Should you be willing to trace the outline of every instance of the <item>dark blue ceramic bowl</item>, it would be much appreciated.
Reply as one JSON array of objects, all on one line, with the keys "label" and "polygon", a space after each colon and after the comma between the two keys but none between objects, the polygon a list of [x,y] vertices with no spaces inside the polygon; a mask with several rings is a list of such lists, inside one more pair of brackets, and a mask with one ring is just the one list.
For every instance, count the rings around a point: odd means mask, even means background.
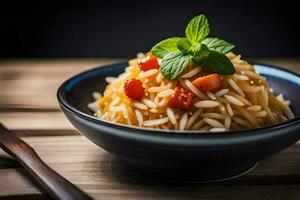
[{"label": "dark blue ceramic bowl", "polygon": [[300,76],[292,72],[276,67],[266,65],[256,64],[255,67],[262,75],[266,76],[271,87],[277,93],[282,93],[286,99],[290,99],[292,103],[291,107],[297,117],[284,123],[262,128],[247,130],[218,133],[212,133],[196,131],[192,132],[180,131],[170,131],[139,128],[135,127],[116,124],[98,119],[87,109],[87,104],[92,101],[91,93],[94,91],[103,91],[106,84],[104,80],[106,76],[116,76],[124,71],[127,63],[120,63],[97,68],[82,73],[64,82],[59,89],[57,94],[60,105],[65,114],[72,124],[84,135],[99,146],[127,163],[130,163],[142,170],[160,178],[173,179],[189,181],[208,181],[224,179],[246,173],[255,166],[257,162],[288,147],[300,139],[300,105],[300,81]]}]

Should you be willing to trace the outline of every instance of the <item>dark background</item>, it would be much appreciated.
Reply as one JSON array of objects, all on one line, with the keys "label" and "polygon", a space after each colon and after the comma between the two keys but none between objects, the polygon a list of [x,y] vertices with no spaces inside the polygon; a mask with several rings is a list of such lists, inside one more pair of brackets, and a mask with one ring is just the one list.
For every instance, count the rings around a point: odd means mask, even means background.
[{"label": "dark background", "polygon": [[235,52],[240,53],[247,57],[296,56],[300,56],[300,24],[299,9],[296,1],[289,0],[257,1],[229,1],[205,0],[159,1],[155,0],[147,1],[117,1],[113,0],[99,1],[89,1],[10,1],[0,6],[0,57],[131,57],[142,51],[146,51],[159,41],[170,36],[183,36],[185,26],[191,18],[199,14],[206,14],[209,19],[211,27],[211,35],[223,38],[236,45]]}]

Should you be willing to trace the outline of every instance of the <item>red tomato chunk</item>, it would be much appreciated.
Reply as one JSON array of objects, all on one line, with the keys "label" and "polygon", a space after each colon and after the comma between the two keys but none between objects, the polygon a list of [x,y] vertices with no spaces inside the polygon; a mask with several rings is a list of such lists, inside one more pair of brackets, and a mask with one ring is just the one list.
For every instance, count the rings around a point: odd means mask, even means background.
[{"label": "red tomato chunk", "polygon": [[189,90],[182,87],[176,87],[175,90],[174,94],[171,97],[168,103],[171,106],[175,108],[177,108],[183,110],[187,110],[191,107],[192,103],[192,100],[194,96],[194,94],[190,91]]},{"label": "red tomato chunk", "polygon": [[124,84],[124,90],[126,95],[130,98],[136,100],[138,100],[142,98],[144,94],[144,87],[142,86],[142,82],[139,80],[134,78],[129,80]]},{"label": "red tomato chunk", "polygon": [[202,91],[206,92],[210,92],[215,91],[221,88],[222,85],[220,75],[219,75],[215,73],[213,74],[208,75],[201,77],[200,77],[196,79],[192,82],[193,85]]},{"label": "red tomato chunk", "polygon": [[142,60],[139,64],[141,71],[145,71],[143,72],[153,69],[159,69],[159,64],[158,59],[149,52],[150,53],[147,53],[146,57],[143,59]]}]

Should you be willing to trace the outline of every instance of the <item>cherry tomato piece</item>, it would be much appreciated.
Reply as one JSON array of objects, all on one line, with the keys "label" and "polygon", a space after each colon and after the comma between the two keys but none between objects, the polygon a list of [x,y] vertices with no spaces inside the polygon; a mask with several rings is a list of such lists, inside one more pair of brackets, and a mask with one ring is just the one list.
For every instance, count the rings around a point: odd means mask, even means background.
[{"label": "cherry tomato piece", "polygon": [[145,71],[143,72],[153,69],[159,69],[159,64],[158,59],[149,52],[150,53],[147,53],[146,57],[142,59],[142,60],[139,64],[141,71]]},{"label": "cherry tomato piece", "polygon": [[194,94],[190,91],[189,90],[182,87],[176,87],[175,90],[174,94],[171,97],[168,103],[168,105],[173,106],[171,107],[177,108],[183,110],[187,110],[191,107],[192,103],[192,100],[194,96]]},{"label": "cherry tomato piece", "polygon": [[136,100],[138,100],[142,98],[144,94],[144,87],[142,86],[142,82],[140,80],[133,78],[129,80],[124,84],[124,90],[126,95],[130,98]]}]

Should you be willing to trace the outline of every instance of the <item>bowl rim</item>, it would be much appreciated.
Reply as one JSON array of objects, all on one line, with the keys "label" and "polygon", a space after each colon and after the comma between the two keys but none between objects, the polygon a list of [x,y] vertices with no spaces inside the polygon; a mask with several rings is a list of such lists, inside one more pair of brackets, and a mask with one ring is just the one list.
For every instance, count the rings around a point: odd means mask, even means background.
[{"label": "bowl rim", "polygon": [[[242,136],[251,135],[255,134],[260,131],[271,132],[280,129],[292,126],[300,122],[300,116],[297,116],[293,119],[291,119],[281,123],[262,127],[249,129],[235,130],[226,131],[214,132],[195,130],[171,130],[148,128],[144,128],[135,126],[120,124],[100,119],[96,117],[81,111],[75,107],[68,103],[68,102],[64,97],[64,93],[68,85],[76,79],[77,79],[98,70],[104,70],[113,66],[118,66],[122,65],[127,66],[127,62],[119,62],[96,67],[89,70],[84,71],[76,75],[71,77],[62,83],[59,87],[57,91],[57,98],[59,103],[61,107],[67,110],[73,114],[79,117],[94,123],[100,126],[107,126],[111,128],[124,130],[129,131],[137,131],[142,132],[145,134],[154,134],[159,136],[164,135],[176,135],[180,137],[190,136],[203,137],[215,137],[216,135],[229,136],[235,136],[237,135]],[[290,70],[276,66],[262,63],[258,62],[250,62],[254,65],[258,65],[269,68],[274,68],[288,73],[300,78],[300,74]],[[287,81],[291,80],[285,79]]]}]

